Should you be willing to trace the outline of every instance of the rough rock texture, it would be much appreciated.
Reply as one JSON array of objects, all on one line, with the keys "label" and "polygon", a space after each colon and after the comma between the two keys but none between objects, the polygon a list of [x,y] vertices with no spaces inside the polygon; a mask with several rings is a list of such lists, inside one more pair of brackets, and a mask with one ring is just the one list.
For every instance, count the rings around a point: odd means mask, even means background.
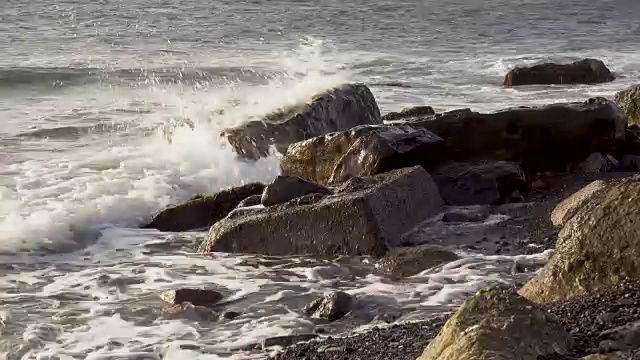
[{"label": "rough rock texture", "polygon": [[214,290],[198,289],[190,289],[187,288],[183,289],[173,290],[165,292],[160,295],[161,299],[171,305],[177,305],[188,302],[196,306],[211,306],[222,300],[223,296],[220,292]]},{"label": "rough rock texture", "polygon": [[606,182],[602,180],[596,180],[564,200],[551,212],[551,220],[554,226],[561,227],[565,225],[567,221],[573,217],[582,206],[592,199],[597,193],[606,187]]},{"label": "rough rock texture", "polygon": [[620,169],[621,171],[632,172],[636,172],[640,171],[640,156],[636,155],[625,154],[620,157]]},{"label": "rough rock texture", "polygon": [[604,172],[613,171],[618,168],[618,161],[610,155],[606,156],[600,153],[594,153],[588,156],[584,161],[577,165],[575,171],[583,173],[589,173]]},{"label": "rough rock texture", "polygon": [[494,204],[522,201],[522,195],[527,193],[527,185],[524,173],[516,163],[501,161],[500,162],[482,163],[477,164],[471,163],[453,163],[437,167],[432,173],[434,179],[445,202],[451,205],[471,205]]},{"label": "rough rock texture", "polygon": [[617,181],[613,181],[579,209],[576,213],[564,226],[557,241],[556,252],[541,272],[521,289],[521,294],[537,303],[547,303],[565,299],[615,285],[626,279],[633,279],[640,276],[640,238],[636,235],[640,233],[640,180],[638,176]]},{"label": "rough rock texture", "polygon": [[538,308],[534,304],[518,295],[513,289],[496,287],[483,290],[467,299],[460,309],[448,320],[439,334],[426,348],[418,360],[472,360],[479,359],[510,360],[514,359],[525,360],[536,360],[537,356],[554,353],[566,353],[571,345],[571,338],[554,316]]},{"label": "rough rock texture", "polygon": [[528,67],[522,66],[517,67],[511,70],[505,75],[504,82],[504,86],[509,87],[523,85],[546,84],[591,84],[608,82],[613,81],[615,77],[602,61],[594,59],[585,59],[568,64],[544,63]]},{"label": "rough rock texture", "polygon": [[628,124],[640,124],[640,85],[634,85],[622,91],[618,92],[615,96],[615,101],[620,107],[624,112],[627,118]]},{"label": "rough rock texture", "polygon": [[414,128],[425,128],[443,138],[446,143],[444,154],[448,160],[455,161],[486,160],[499,160],[514,161],[520,163],[527,174],[547,171],[566,170],[568,165],[578,163],[594,152],[615,153],[612,149],[624,144],[626,124],[625,116],[617,105],[600,98],[594,98],[582,103],[567,103],[528,108],[524,107],[507,109],[492,113],[485,114],[464,110],[446,113],[422,120],[406,123]]},{"label": "rough rock texture", "polygon": [[294,199],[310,194],[329,195],[333,193],[327,188],[318,184],[311,182],[295,176],[280,175],[276,177],[272,183],[266,186],[261,198],[261,204],[265,206],[270,206],[287,202]]},{"label": "rough rock texture", "polygon": [[237,153],[244,158],[255,159],[268,155],[270,149],[273,145],[279,153],[284,153],[289,144],[297,142],[332,132],[346,130],[359,125],[372,124],[382,124],[379,108],[372,93],[367,86],[360,84],[347,84],[314,96],[310,103],[291,108],[283,112],[270,115],[260,121],[252,121],[234,128],[226,129],[222,132],[222,136],[226,138]]},{"label": "rough rock texture", "polygon": [[595,354],[584,357],[583,360],[636,360],[640,359],[640,349],[636,349],[634,350],[623,351],[606,354]]},{"label": "rough rock texture", "polygon": [[391,112],[386,114],[381,118],[386,121],[406,120],[412,118],[420,117],[428,115],[434,115],[435,113],[434,109],[430,106],[414,106],[416,107],[406,108],[398,112]]},{"label": "rough rock texture", "polygon": [[422,352],[426,343],[435,337],[445,320],[439,318],[432,320],[415,323],[408,323],[382,328],[376,327],[363,333],[347,337],[329,337],[316,341],[298,344],[288,348],[272,357],[277,360],[352,360],[413,360]]},{"label": "rough rock texture", "polygon": [[387,275],[394,279],[404,278],[415,275],[425,270],[453,261],[460,259],[455,253],[437,246],[426,245],[424,246],[400,247],[391,249],[379,262],[380,269]]},{"label": "rough rock texture", "polygon": [[261,205],[262,194],[258,195],[253,195],[246,198],[239,203],[236,208],[238,209],[241,208],[250,207],[258,205]]},{"label": "rough rock texture", "polygon": [[441,210],[442,202],[436,186],[428,173],[420,167],[402,169],[366,178],[353,178],[336,190],[336,194],[317,198],[300,198],[287,203],[273,206],[243,215],[225,218],[211,227],[208,239],[201,244],[200,252],[206,253],[214,251],[274,255],[309,254],[314,255],[335,255],[340,254],[381,256],[389,245],[397,245],[402,235]]},{"label": "rough rock texture", "polygon": [[151,222],[143,227],[157,229],[161,231],[186,231],[201,228],[208,227],[228,215],[242,200],[253,195],[257,195],[263,192],[265,185],[260,183],[251,183],[244,185],[221,191],[213,195],[196,197],[184,203],[167,208],[156,215]]},{"label": "rough rock texture", "polygon": [[333,321],[340,319],[346,315],[350,310],[353,300],[351,295],[341,291],[337,291],[328,294],[318,299],[307,305],[304,309],[305,314],[312,318]]},{"label": "rough rock texture", "polygon": [[[545,309],[557,316],[565,329],[571,334],[574,341],[574,345],[567,357],[555,357],[559,359],[576,359],[586,355],[598,353],[602,354],[617,351],[611,347],[612,343],[611,329],[628,327],[629,324],[637,323],[640,319],[640,288],[637,282],[625,283],[618,286],[601,290],[556,303],[545,305]],[[632,344],[638,339],[632,336],[630,339]],[[555,359],[549,356],[548,360]]]},{"label": "rough rock texture", "polygon": [[414,129],[408,126],[360,126],[347,131],[329,134],[291,145],[281,163],[281,170],[283,175],[290,175],[312,180],[321,184],[340,183],[354,176],[369,176],[399,168],[420,165],[427,167],[441,155],[444,148],[444,140],[425,129]]}]

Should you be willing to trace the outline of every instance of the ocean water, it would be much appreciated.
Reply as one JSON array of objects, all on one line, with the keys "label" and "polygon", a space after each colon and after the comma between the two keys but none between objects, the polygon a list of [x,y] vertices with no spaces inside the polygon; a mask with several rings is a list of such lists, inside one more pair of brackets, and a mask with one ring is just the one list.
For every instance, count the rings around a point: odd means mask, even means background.
[{"label": "ocean water", "polygon": [[[461,260],[399,282],[377,276],[354,274],[343,262],[295,258],[281,259],[226,255],[202,256],[193,253],[192,243],[205,235],[201,233],[169,234],[135,228],[166,205],[243,182],[267,181],[279,172],[277,156],[250,163],[239,161],[218,136],[220,130],[309,98],[313,94],[343,82],[362,81],[371,87],[383,112],[426,103],[439,111],[465,107],[486,112],[512,106],[584,99],[596,95],[608,96],[638,81],[640,73],[640,2],[633,0],[601,0],[588,3],[577,0],[398,0],[394,1],[332,0],[256,0],[250,1],[206,0],[5,0],[0,3],[0,329],[0,355],[8,359],[251,359],[263,357],[271,350],[251,350],[254,344],[272,336],[313,331],[314,325],[298,311],[302,305],[329,289],[342,289],[356,296],[365,316],[330,329],[334,334],[368,327],[375,315],[392,316],[396,322],[418,320],[457,305],[465,296],[488,284],[512,280],[509,273],[514,257],[465,254]],[[615,82],[594,86],[535,86],[512,89],[501,88],[502,75],[512,66],[547,61],[570,61],[585,57],[601,58],[619,77]],[[186,286],[215,288],[226,294],[225,308],[243,311],[237,319],[212,322],[165,318],[161,313],[160,291]],[[549,253],[519,258],[522,262],[543,264]]]}]

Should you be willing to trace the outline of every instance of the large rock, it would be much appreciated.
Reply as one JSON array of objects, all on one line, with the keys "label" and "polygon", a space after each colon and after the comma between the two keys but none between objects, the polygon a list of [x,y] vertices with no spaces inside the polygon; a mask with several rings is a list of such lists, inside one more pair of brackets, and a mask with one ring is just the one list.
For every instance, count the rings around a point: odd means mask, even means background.
[{"label": "large rock", "polygon": [[428,167],[438,159],[444,148],[444,140],[425,129],[414,129],[408,126],[360,126],[350,130],[326,135],[291,145],[281,163],[282,174],[296,176],[312,180],[322,184],[339,183],[355,176],[369,176],[399,168],[417,165]]},{"label": "large rock", "polygon": [[353,300],[352,296],[342,291],[335,291],[317,299],[305,306],[304,311],[309,317],[323,320],[334,321],[342,318],[350,311]]},{"label": "large rock", "polygon": [[359,125],[370,124],[382,124],[380,112],[374,97],[368,87],[362,84],[347,84],[314,96],[308,104],[301,105],[270,115],[259,121],[251,121],[237,127],[223,130],[222,136],[226,138],[237,153],[245,158],[256,159],[268,155],[272,145],[279,153],[285,153],[288,145],[297,142],[332,132],[347,130]]},{"label": "large rock", "polygon": [[390,112],[384,115],[382,118],[384,121],[388,121],[407,120],[412,118],[425,117],[423,116],[435,115],[434,109],[430,106],[414,106],[416,107],[406,108],[398,112]]},{"label": "large rock", "polygon": [[640,85],[634,85],[622,91],[618,92],[615,96],[615,101],[620,107],[624,112],[627,118],[628,124],[640,124]]},{"label": "large rock", "polygon": [[551,214],[551,220],[554,226],[561,227],[565,225],[567,221],[573,217],[578,211],[600,191],[606,187],[606,182],[601,180],[596,180],[564,200],[558,204]]},{"label": "large rock", "polygon": [[442,202],[436,186],[428,173],[420,167],[402,169],[366,178],[354,178],[342,185],[333,195],[308,198],[304,197],[260,210],[223,219],[211,227],[208,239],[200,245],[200,253],[215,252],[254,253],[270,255],[308,254],[313,255],[335,255],[340,254],[381,256],[389,246],[397,245],[401,240],[402,235],[441,210]]},{"label": "large rock", "polygon": [[640,178],[635,177],[627,179],[612,181],[604,189],[600,190],[567,221],[559,235],[555,253],[543,269],[520,290],[522,295],[538,303],[550,303],[614,286],[627,279],[637,279],[640,274],[640,229]]},{"label": "large rock", "polygon": [[299,198],[309,194],[313,194],[328,195],[332,193],[328,188],[303,179],[295,176],[280,175],[276,177],[273,182],[266,187],[261,198],[261,204],[265,206],[271,206],[273,205],[287,202],[293,199]]},{"label": "large rock", "polygon": [[620,108],[615,104],[600,98],[594,98],[582,103],[562,103],[530,108],[524,107],[507,109],[492,113],[484,114],[468,110],[446,113],[422,120],[406,123],[414,128],[425,128],[444,139],[446,143],[444,152],[447,160],[456,161],[485,160],[502,160],[519,162],[527,173],[542,171],[566,170],[568,165],[579,163],[594,152],[615,153],[612,149],[624,143],[626,126],[625,118]]},{"label": "large rock", "polygon": [[520,201],[527,190],[527,183],[523,172],[517,164],[510,162],[495,162],[474,164],[470,163],[452,163],[436,168],[432,173],[433,177],[439,188],[442,196],[447,204],[460,206],[466,205],[499,204]]},{"label": "large rock", "polygon": [[568,64],[545,63],[526,67],[522,65],[511,70],[505,75],[504,82],[504,86],[509,87],[522,85],[549,84],[591,84],[608,82],[613,81],[615,77],[602,61],[594,59],[585,59]]},{"label": "large rock", "polygon": [[225,217],[243,200],[253,195],[260,195],[263,191],[266,185],[259,183],[251,183],[244,185],[221,191],[213,195],[207,196],[199,196],[181,204],[169,207],[163,210],[155,216],[151,222],[143,227],[157,229],[161,231],[185,231],[209,227],[221,219]]},{"label": "large rock", "polygon": [[378,263],[380,269],[386,275],[394,279],[398,279],[412,276],[424,271],[443,264],[460,259],[456,254],[439,246],[427,245],[422,246],[400,247],[391,249]]},{"label": "large rock", "polygon": [[481,359],[504,360],[537,360],[538,355],[546,355],[554,353],[565,354],[571,345],[571,338],[554,316],[538,308],[531,302],[518,295],[514,290],[500,287],[496,287],[479,291],[475,296],[468,298],[462,306],[446,323],[436,338],[430,342],[418,360],[474,360]]}]

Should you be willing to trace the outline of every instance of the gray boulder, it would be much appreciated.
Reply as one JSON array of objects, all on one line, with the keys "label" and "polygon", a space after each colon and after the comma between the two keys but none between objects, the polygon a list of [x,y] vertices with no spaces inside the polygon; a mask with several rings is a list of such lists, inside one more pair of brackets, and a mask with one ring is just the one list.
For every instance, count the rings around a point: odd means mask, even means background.
[{"label": "gray boulder", "polygon": [[615,96],[615,101],[620,107],[623,110],[629,124],[640,124],[640,85],[635,85],[619,92]]},{"label": "gray boulder", "polygon": [[441,247],[432,245],[420,245],[422,246],[399,247],[391,249],[380,260],[378,264],[382,273],[393,279],[399,279],[409,277],[437,266],[454,261],[460,258],[454,253]]},{"label": "gray boulder", "polygon": [[517,163],[500,161],[487,163],[452,163],[436,168],[432,173],[433,177],[439,188],[442,196],[446,203],[459,206],[470,205],[495,204],[518,202],[522,200],[522,195],[527,193],[527,183],[523,172]]},{"label": "gray boulder", "polygon": [[619,164],[617,160],[610,155],[606,156],[600,153],[596,152],[587,157],[584,161],[577,165],[575,171],[579,173],[588,174],[592,174],[602,172],[608,172],[617,170]]},{"label": "gray boulder", "polygon": [[342,291],[337,291],[328,294],[316,300],[305,306],[304,311],[307,316],[318,319],[333,321],[340,319],[346,315],[351,310],[351,306],[353,302],[352,296]]},{"label": "gray boulder", "polygon": [[232,210],[236,208],[241,201],[253,195],[260,195],[263,191],[266,185],[259,183],[251,183],[244,185],[224,190],[212,195],[200,196],[195,197],[181,204],[169,207],[156,214],[151,222],[143,226],[143,228],[150,228],[162,231],[172,231],[176,232],[185,231],[209,227],[219,220],[227,216]]},{"label": "gray boulder", "polygon": [[508,87],[524,85],[531,85],[540,84],[544,85],[557,84],[591,84],[609,82],[615,80],[615,76],[612,73],[601,60],[593,59],[585,59],[568,64],[545,63],[532,66],[520,66],[511,70],[505,75],[504,82],[504,86]]},{"label": "gray boulder", "polygon": [[311,194],[329,195],[333,192],[325,187],[295,176],[280,175],[276,177],[272,183],[266,186],[261,198],[261,204],[265,206],[270,206],[282,203]]},{"label": "gray boulder", "polygon": [[201,253],[218,252],[249,253],[271,255],[290,255],[297,254],[320,255],[369,255],[382,256],[388,247],[397,245],[403,235],[428,218],[441,211],[442,202],[436,186],[428,173],[421,167],[401,169],[371,177],[354,178],[338,187],[333,195],[314,197],[313,194],[282,204],[270,206],[262,210],[225,218],[211,227],[208,238],[200,247]]},{"label": "gray boulder", "polygon": [[565,225],[567,221],[573,217],[578,211],[600,191],[606,188],[606,182],[601,180],[596,180],[564,200],[555,207],[551,214],[551,220],[554,226],[561,227]]},{"label": "gray boulder", "polygon": [[445,324],[436,338],[430,342],[418,360],[476,360],[480,359],[505,360],[537,360],[538,356],[556,353],[565,355],[572,344],[571,337],[553,315],[537,307],[531,302],[517,294],[515,290],[501,287],[482,290],[466,300],[462,306]]},{"label": "gray boulder", "polygon": [[354,176],[369,176],[399,168],[420,165],[428,168],[435,163],[443,151],[445,143],[442,139],[425,129],[414,129],[408,126],[360,126],[350,130],[326,135],[291,145],[281,163],[281,170],[284,175],[297,176],[323,184],[333,184],[343,182]]},{"label": "gray boulder", "polygon": [[302,104],[268,116],[259,121],[251,121],[234,128],[225,129],[221,135],[227,139],[237,154],[244,158],[251,159],[257,159],[268,155],[272,145],[279,152],[284,154],[289,144],[301,141],[332,132],[347,130],[359,125],[370,124],[382,124],[380,112],[374,97],[368,87],[362,84],[347,84],[316,95],[311,100],[309,104]]},{"label": "gray boulder", "polygon": [[431,106],[414,106],[414,107],[402,109],[401,111],[397,112],[390,112],[384,115],[382,118],[385,122],[386,121],[408,120],[412,118],[417,118],[436,114],[434,110]]}]

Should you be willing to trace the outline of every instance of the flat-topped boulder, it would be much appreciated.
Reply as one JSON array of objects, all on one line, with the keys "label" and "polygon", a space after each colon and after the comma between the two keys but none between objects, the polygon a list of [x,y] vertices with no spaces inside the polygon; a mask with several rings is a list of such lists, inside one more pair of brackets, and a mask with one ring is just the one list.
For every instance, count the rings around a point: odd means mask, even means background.
[{"label": "flat-topped boulder", "polygon": [[474,360],[481,359],[504,360],[537,360],[538,356],[556,353],[563,354],[569,350],[572,341],[570,336],[553,315],[537,307],[533,303],[517,294],[515,290],[502,287],[494,287],[480,291],[466,300],[459,310],[447,321],[436,338],[430,342],[418,360]]},{"label": "flat-topped boulder", "polygon": [[567,64],[547,63],[530,66],[518,66],[511,70],[505,75],[504,82],[504,86],[509,87],[524,85],[578,84],[592,84],[608,82],[615,80],[615,76],[612,73],[601,60],[593,59],[584,59]]},{"label": "flat-topped boulder", "polygon": [[521,289],[520,293],[536,303],[550,303],[571,298],[615,286],[630,279],[637,279],[640,275],[640,200],[640,178],[636,176],[620,180],[612,180],[594,194],[589,201],[585,202],[565,224],[559,235],[555,253],[541,271]]},{"label": "flat-topped boulder", "polygon": [[365,255],[382,256],[390,246],[397,246],[403,235],[422,222],[440,212],[443,203],[436,186],[429,174],[422,168],[418,166],[396,170],[370,177],[353,178],[338,187],[332,195],[311,194],[282,204],[278,204],[258,210],[226,217],[211,227],[208,238],[198,247],[201,253],[217,252],[246,253],[270,255]]},{"label": "flat-topped boulder", "polygon": [[625,116],[616,104],[601,98],[594,98],[584,102],[554,104],[537,107],[522,107],[506,109],[491,113],[478,113],[467,109],[445,113],[421,120],[403,123],[416,129],[424,128],[444,139],[446,144],[444,151],[447,160],[456,161],[485,160],[502,160],[519,162],[527,173],[538,171],[566,170],[567,166],[581,162],[591,154],[598,151],[604,154],[614,153],[615,148],[624,144],[626,125]]},{"label": "flat-topped boulder", "polygon": [[261,183],[251,183],[234,187],[220,191],[212,195],[199,195],[183,203],[168,207],[155,215],[151,222],[142,227],[145,228],[156,229],[162,231],[169,231],[180,232],[209,227],[219,220],[225,217],[233,210],[244,200],[250,196],[262,194],[266,186]]},{"label": "flat-topped boulder", "polygon": [[635,85],[616,93],[615,97],[615,101],[620,107],[623,111],[626,117],[629,124],[640,124],[640,83],[639,85]]},{"label": "flat-topped boulder", "polygon": [[354,176],[369,176],[399,168],[420,165],[428,168],[438,159],[445,145],[443,139],[425,129],[415,129],[409,126],[399,126],[370,125],[356,127],[350,130],[328,134],[290,145],[281,163],[281,171],[283,175],[296,176],[312,180],[321,184],[329,184],[343,182]]},{"label": "flat-topped boulder", "polygon": [[267,116],[260,121],[251,121],[237,127],[223,130],[222,134],[229,142],[237,154],[244,158],[251,159],[257,159],[268,155],[273,146],[279,153],[285,153],[288,145],[297,142],[332,132],[347,130],[359,125],[372,124],[382,124],[380,112],[374,96],[366,85],[360,84],[346,84],[316,95],[306,104],[301,104]]}]

